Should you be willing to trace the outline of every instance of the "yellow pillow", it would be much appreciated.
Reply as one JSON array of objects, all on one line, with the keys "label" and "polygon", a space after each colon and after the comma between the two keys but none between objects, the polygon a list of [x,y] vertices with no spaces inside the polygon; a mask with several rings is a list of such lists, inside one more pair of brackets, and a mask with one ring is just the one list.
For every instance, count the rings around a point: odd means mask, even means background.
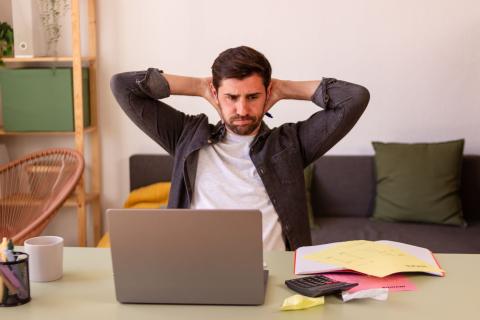
[{"label": "yellow pillow", "polygon": [[[160,182],[139,188],[131,191],[127,199],[124,204],[124,208],[153,208],[155,204],[158,208],[159,206],[168,204],[168,199],[170,188],[171,182]],[[143,202],[146,207],[141,206]]]},{"label": "yellow pillow", "polygon": [[[168,198],[171,184],[170,182],[160,182],[139,188],[131,191],[127,199],[124,204],[124,208],[158,208],[162,206],[166,206],[168,202]],[[110,241],[108,232],[104,234],[104,235],[97,245],[98,248],[110,248]]]},{"label": "yellow pillow", "polygon": [[110,248],[110,241],[109,234],[107,231],[102,237],[98,243],[97,246],[97,248]]}]

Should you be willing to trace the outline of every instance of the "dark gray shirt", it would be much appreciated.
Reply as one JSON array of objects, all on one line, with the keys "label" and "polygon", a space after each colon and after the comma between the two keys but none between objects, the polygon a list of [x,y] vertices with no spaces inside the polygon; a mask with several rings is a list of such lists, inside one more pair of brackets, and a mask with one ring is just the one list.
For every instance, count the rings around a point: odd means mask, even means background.
[{"label": "dark gray shirt", "polygon": [[[319,110],[306,120],[295,123],[286,123],[276,128],[270,129],[262,122],[260,130],[250,146],[250,157],[279,216],[287,247],[293,250],[301,246],[311,245],[311,239],[307,211],[304,177],[303,172],[304,168],[324,154],[349,132],[364,111],[369,101],[369,91],[362,86],[330,78],[323,78],[312,97],[312,101],[324,110]],[[188,115],[159,100],[170,96],[170,89],[160,70],[151,68],[146,71],[121,73],[112,77],[111,88],[119,104],[136,125],[174,157],[172,180],[168,208],[189,208],[193,194],[199,150],[206,145],[216,143],[224,137],[226,130],[225,126],[220,122],[215,125],[209,123],[206,114]]]}]

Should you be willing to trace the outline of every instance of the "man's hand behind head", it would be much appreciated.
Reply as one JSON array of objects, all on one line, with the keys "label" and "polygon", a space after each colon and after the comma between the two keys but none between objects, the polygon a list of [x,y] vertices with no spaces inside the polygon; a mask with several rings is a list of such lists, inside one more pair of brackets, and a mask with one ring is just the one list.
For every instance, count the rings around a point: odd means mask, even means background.
[{"label": "man's hand behind head", "polygon": [[264,113],[264,114],[270,110],[276,103],[284,98],[282,90],[282,81],[277,79],[272,78],[269,86],[267,89],[267,100],[265,104]]},{"label": "man's hand behind head", "polygon": [[212,81],[212,77],[206,77],[201,79],[202,86],[201,91],[202,93],[202,97],[208,101],[215,109],[219,114],[221,117],[220,105],[219,105],[215,90]]}]

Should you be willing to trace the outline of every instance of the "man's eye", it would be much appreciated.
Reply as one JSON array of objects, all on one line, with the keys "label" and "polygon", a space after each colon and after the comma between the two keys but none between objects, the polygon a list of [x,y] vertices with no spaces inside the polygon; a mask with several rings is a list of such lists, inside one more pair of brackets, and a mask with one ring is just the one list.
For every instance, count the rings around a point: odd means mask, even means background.
[{"label": "man's eye", "polygon": [[259,97],[257,96],[250,96],[249,95],[248,100],[252,100],[250,101],[255,100]]}]

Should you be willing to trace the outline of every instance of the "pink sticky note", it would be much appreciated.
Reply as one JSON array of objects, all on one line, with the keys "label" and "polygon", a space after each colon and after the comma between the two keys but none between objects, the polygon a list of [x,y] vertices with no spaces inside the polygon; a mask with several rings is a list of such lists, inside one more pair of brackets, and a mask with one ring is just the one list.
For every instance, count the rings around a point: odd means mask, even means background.
[{"label": "pink sticky note", "polygon": [[416,286],[405,276],[401,274],[395,274],[385,277],[381,278],[372,276],[357,274],[345,273],[326,273],[322,274],[332,279],[339,281],[353,283],[358,283],[358,285],[347,291],[351,293],[363,290],[377,288],[387,288],[391,291],[412,291],[416,290]]}]

